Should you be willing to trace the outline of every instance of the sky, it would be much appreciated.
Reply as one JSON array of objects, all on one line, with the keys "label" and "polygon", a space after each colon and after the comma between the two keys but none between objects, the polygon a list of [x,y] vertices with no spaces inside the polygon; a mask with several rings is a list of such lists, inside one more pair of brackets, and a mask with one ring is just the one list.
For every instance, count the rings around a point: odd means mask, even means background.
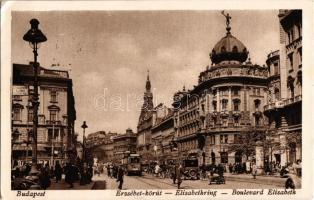
[{"label": "sky", "polygon": [[[122,133],[128,128],[132,128],[135,133],[143,98],[148,70],[150,77],[154,99],[154,105],[162,103],[170,107],[174,93],[182,88],[191,89],[197,84],[199,73],[205,70],[207,65],[211,64],[209,54],[214,46],[226,33],[226,26],[225,17],[221,15],[221,11],[182,11],[78,11],[12,12],[12,63],[28,64],[34,58],[29,46],[22,38],[30,27],[29,20],[36,17],[40,22],[39,27],[49,40],[40,46],[38,60],[43,67],[50,69],[68,70],[73,81],[73,89],[77,114],[75,130],[82,137],[81,123],[86,120],[88,126],[86,133],[92,133],[101,130]],[[279,23],[277,10],[254,10],[248,11],[231,10],[225,11],[231,15],[231,33],[243,43],[248,49],[252,63],[261,65],[265,64],[267,54],[279,48]]]}]

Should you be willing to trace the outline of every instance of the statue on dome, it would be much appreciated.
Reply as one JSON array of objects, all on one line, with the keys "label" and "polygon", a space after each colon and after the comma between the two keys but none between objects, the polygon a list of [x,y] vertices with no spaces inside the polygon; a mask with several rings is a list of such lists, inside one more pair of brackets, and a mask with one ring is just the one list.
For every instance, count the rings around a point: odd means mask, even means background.
[{"label": "statue on dome", "polygon": [[230,25],[229,27],[230,24],[230,21],[231,17],[228,12],[227,14],[224,13],[224,9],[221,13],[224,17],[225,15],[226,21],[227,30],[228,29],[230,29]]}]

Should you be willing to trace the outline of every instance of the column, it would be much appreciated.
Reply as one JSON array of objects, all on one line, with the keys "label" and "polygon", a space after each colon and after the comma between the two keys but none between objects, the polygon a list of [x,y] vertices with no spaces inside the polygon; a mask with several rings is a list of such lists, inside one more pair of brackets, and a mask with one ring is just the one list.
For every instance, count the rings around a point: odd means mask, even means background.
[{"label": "column", "polygon": [[264,167],[264,157],[263,146],[262,141],[261,143],[260,141],[256,143],[256,161],[257,171],[257,175],[259,175],[263,174],[264,170],[263,171]]},{"label": "column", "polygon": [[232,100],[231,95],[232,89],[231,91],[232,87],[230,87],[228,88],[229,92],[228,90],[229,94],[228,98],[229,96],[228,101],[228,110],[231,111],[232,111]]},{"label": "column", "polygon": [[217,88],[216,92],[217,90],[217,112],[220,112],[221,108],[220,110],[220,99],[219,88]]}]

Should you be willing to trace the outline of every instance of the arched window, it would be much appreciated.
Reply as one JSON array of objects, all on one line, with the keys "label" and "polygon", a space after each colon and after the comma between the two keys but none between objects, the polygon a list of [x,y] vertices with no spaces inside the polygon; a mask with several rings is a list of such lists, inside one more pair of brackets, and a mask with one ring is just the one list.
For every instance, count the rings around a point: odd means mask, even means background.
[{"label": "arched window", "polygon": [[261,102],[259,99],[255,99],[254,101],[255,111],[259,111]]},{"label": "arched window", "polygon": [[217,111],[217,101],[213,101],[212,103],[213,107],[213,110],[216,111]]},{"label": "arched window", "polygon": [[233,105],[234,111],[239,111],[240,109],[239,110],[240,106],[240,99],[234,99],[233,101]]},{"label": "arched window", "polygon": [[221,52],[223,53],[226,52],[226,49],[223,45],[221,48]]},{"label": "arched window", "polygon": [[222,110],[226,110],[227,108],[228,100],[227,99],[223,99],[222,102]]},{"label": "arched window", "polygon": [[275,100],[280,100],[280,92],[278,88],[275,88],[274,90],[275,96]]},{"label": "arched window", "polygon": [[238,50],[237,46],[233,46],[232,52],[237,53],[238,51]]}]

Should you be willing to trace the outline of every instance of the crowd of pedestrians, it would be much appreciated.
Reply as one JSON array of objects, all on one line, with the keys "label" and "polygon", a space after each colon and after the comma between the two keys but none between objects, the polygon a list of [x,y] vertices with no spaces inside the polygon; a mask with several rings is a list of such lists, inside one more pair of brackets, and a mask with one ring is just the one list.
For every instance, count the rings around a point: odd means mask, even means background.
[{"label": "crowd of pedestrians", "polygon": [[[70,189],[74,187],[73,183],[78,181],[80,185],[85,185],[91,183],[93,175],[93,170],[92,165],[88,165],[87,163],[83,163],[81,160],[77,159],[76,163],[68,163],[62,164],[58,161],[56,161],[54,166],[51,166],[47,163],[43,165],[39,164],[37,168],[39,172],[36,176],[31,176],[30,172],[31,170],[31,166],[28,162],[20,166],[16,161],[14,164],[11,175],[12,189],[20,189],[22,182],[29,181],[32,177],[34,184],[38,185],[40,189],[46,190],[50,187],[52,182],[58,183],[62,181],[64,176],[64,180],[68,185]],[[27,189],[26,187],[22,189]]]}]

